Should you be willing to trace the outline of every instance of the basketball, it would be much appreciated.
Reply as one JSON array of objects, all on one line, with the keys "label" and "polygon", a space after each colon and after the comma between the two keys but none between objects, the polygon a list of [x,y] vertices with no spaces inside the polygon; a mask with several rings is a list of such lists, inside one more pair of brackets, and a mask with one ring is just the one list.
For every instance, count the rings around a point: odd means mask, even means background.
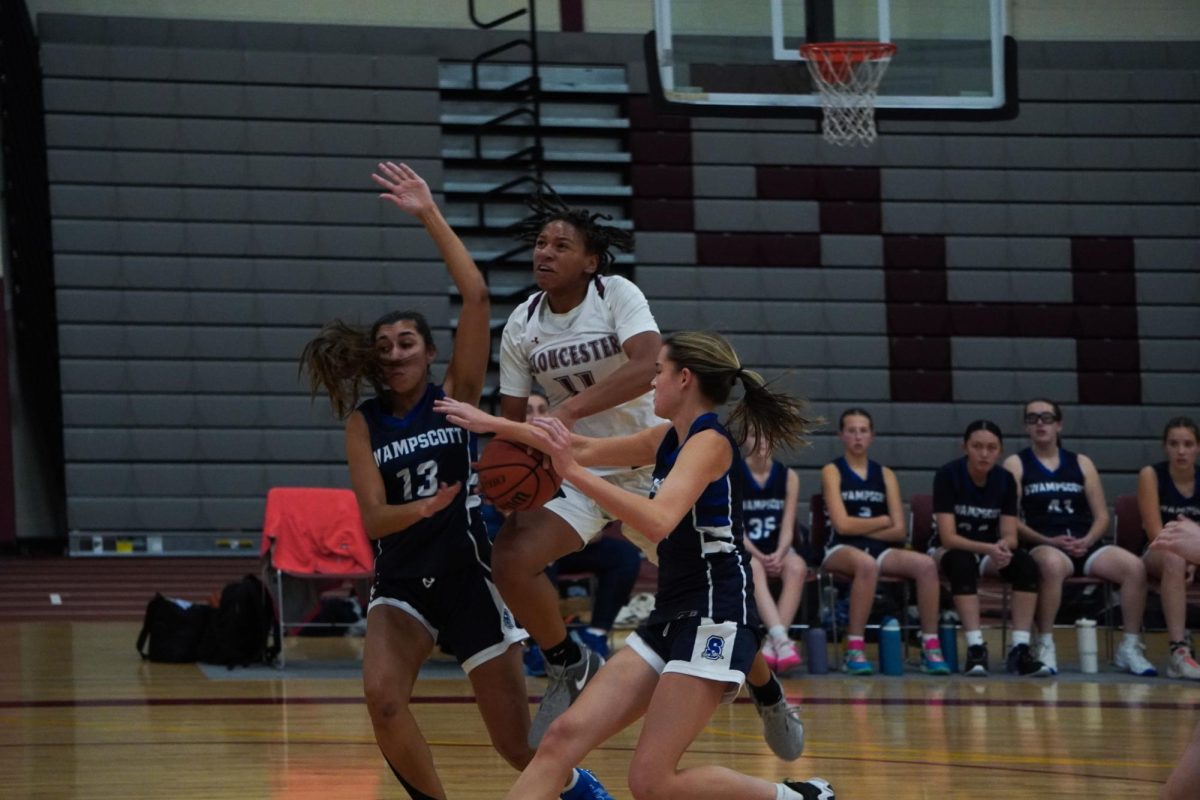
[{"label": "basketball", "polygon": [[543,466],[543,455],[537,452],[529,453],[524,447],[505,440],[494,439],[486,447],[477,465],[481,490],[486,500],[503,512],[521,511],[539,508],[556,494],[562,481],[550,466]]}]

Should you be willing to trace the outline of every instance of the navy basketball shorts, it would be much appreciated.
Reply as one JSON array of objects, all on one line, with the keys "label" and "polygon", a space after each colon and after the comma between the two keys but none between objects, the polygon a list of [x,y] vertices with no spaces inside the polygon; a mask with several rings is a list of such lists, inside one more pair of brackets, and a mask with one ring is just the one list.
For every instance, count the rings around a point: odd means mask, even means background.
[{"label": "navy basketball shorts", "polygon": [[1070,561],[1072,565],[1072,574],[1076,577],[1091,577],[1093,564],[1096,558],[1102,551],[1115,546],[1096,541],[1083,556],[1071,556],[1062,550],[1051,545],[1037,545],[1029,549],[1032,554],[1042,548],[1057,554],[1062,558]]},{"label": "navy basketball shorts", "polygon": [[474,563],[466,569],[441,576],[398,578],[377,575],[372,590],[368,613],[377,606],[385,605],[400,609],[420,622],[438,645],[444,645],[453,653],[465,672],[470,673],[473,668],[506,652],[510,646],[528,638],[527,632],[518,625],[482,566]]},{"label": "navy basketball shorts", "polygon": [[849,539],[827,546],[821,565],[834,553],[840,549],[847,547],[853,547],[865,552],[876,560],[878,566],[882,568],[884,559],[895,547],[891,544],[867,537],[855,537],[853,540]]},{"label": "navy basketball shorts", "polygon": [[737,696],[759,648],[760,638],[753,628],[730,621],[715,621],[697,614],[680,615],[669,622],[643,625],[627,638],[626,644],[660,674],[678,673],[728,684],[722,702],[731,703]]}]

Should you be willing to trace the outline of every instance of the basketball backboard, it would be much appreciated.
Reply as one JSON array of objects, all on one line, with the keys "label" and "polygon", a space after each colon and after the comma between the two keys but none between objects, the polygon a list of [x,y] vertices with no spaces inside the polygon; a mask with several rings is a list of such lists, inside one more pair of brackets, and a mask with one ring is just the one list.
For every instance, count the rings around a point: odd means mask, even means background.
[{"label": "basketball backboard", "polygon": [[1005,0],[655,0],[655,29],[646,41],[650,92],[666,111],[691,114],[818,116],[821,104],[799,51],[801,45],[815,41],[876,40],[894,43],[898,47],[876,96],[876,115],[881,118],[952,118],[1000,119],[1016,116],[1016,45],[1006,34]]}]

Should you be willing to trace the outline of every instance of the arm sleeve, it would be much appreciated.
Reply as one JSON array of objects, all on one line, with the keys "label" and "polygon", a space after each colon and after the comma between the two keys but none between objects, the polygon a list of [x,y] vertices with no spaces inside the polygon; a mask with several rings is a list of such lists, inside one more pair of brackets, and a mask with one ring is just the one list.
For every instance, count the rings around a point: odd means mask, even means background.
[{"label": "arm sleeve", "polygon": [[1007,470],[1003,470],[1003,476],[1006,481],[1005,489],[1002,498],[1001,515],[1018,516],[1018,504],[1016,482],[1013,476]]},{"label": "arm sleeve", "polygon": [[531,389],[531,378],[526,356],[520,343],[523,322],[522,315],[526,313],[526,304],[523,303],[514,310],[503,330],[500,348],[500,393],[512,397],[528,397]]},{"label": "arm sleeve", "polygon": [[640,333],[649,332],[660,332],[643,293],[636,285],[624,278],[615,275],[606,280],[606,299],[614,319],[615,331],[621,343]]},{"label": "arm sleeve", "polygon": [[944,467],[939,469],[935,476],[933,490],[933,512],[938,513],[954,513],[955,507],[955,494],[953,480],[948,470]]}]

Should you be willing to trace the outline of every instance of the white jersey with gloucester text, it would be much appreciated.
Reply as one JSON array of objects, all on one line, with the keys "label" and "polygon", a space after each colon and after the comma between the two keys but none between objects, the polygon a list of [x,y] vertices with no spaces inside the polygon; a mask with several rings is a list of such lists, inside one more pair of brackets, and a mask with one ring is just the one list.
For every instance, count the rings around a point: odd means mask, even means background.
[{"label": "white jersey with gloucester text", "polygon": [[[528,397],[534,378],[545,392],[552,409],[574,395],[607,378],[629,360],[622,347],[627,340],[641,333],[659,331],[643,293],[630,280],[617,276],[603,276],[591,281],[585,298],[578,306],[563,314],[552,313],[544,293],[537,292],[514,310],[503,331],[500,354],[500,389],[503,396]],[[574,432],[591,437],[607,437],[631,434],[663,422],[653,413],[653,394],[648,392],[627,402],[576,421]],[[597,474],[615,471],[596,469]]]}]

